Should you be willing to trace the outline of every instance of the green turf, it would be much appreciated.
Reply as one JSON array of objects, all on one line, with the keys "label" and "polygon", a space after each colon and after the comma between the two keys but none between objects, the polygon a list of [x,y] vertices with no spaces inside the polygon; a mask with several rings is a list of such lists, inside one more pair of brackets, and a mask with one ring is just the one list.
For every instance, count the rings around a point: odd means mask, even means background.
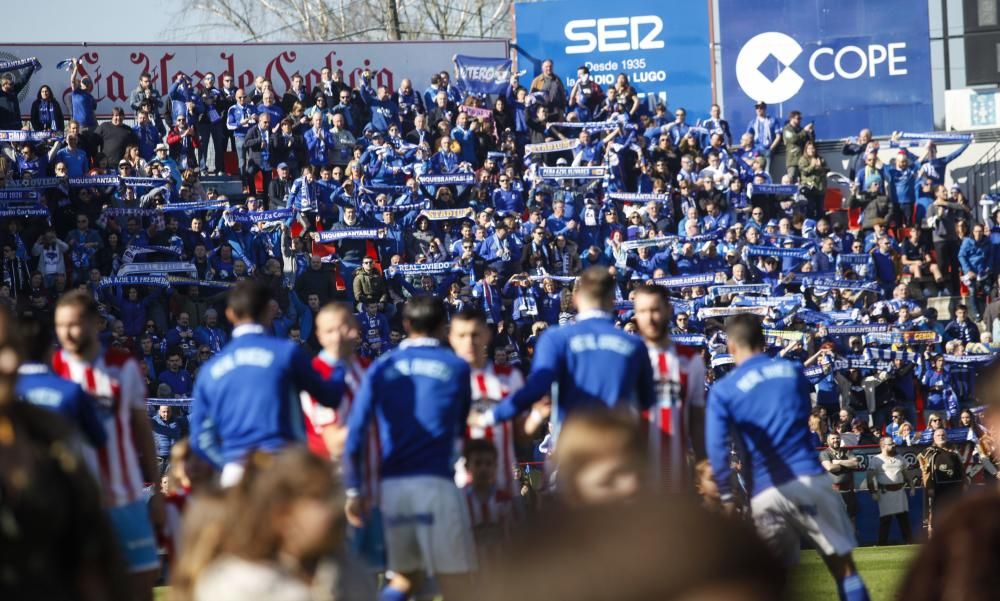
[{"label": "green turf", "polygon": [[[859,548],[854,553],[854,559],[869,590],[872,601],[893,601],[900,581],[904,576],[910,560],[916,552],[918,545],[905,546]],[[815,551],[803,551],[800,565],[792,570],[790,581],[790,601],[838,601],[834,583],[821,559]]]},{"label": "green turf", "polygon": [[[916,552],[918,545],[874,548],[876,547],[859,548],[854,553],[854,558],[871,595],[872,601],[894,601],[899,582],[903,578],[910,560]],[[790,592],[789,601],[838,601],[835,586],[823,562],[815,551],[803,551],[800,565],[793,569],[790,578]],[[168,587],[157,587],[154,592],[154,601],[167,601]]]}]

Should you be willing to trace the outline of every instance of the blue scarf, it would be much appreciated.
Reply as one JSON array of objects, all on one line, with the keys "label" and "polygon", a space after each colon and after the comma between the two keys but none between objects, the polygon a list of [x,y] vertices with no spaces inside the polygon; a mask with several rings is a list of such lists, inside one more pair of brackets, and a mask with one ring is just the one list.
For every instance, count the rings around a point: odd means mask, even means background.
[{"label": "blue scarf", "polygon": [[755,245],[747,245],[745,251],[747,256],[770,256],[782,258],[790,258],[804,260],[808,259],[813,253],[812,249],[802,248],[793,248],[775,247]]},{"label": "blue scarf", "polygon": [[827,278],[805,277],[803,280],[803,285],[810,288],[833,288],[845,290],[852,290],[870,292],[881,292],[878,282],[868,282],[857,280],[850,280]]},{"label": "blue scarf", "polygon": [[21,130],[0,130],[0,142],[30,142],[34,143],[45,142],[52,140],[60,140],[64,137],[61,132],[46,130],[35,131]]},{"label": "blue scarf", "polygon": [[255,223],[269,221],[282,221],[294,217],[294,210],[289,208],[265,211],[231,212],[228,216],[233,222],[246,223]]},{"label": "blue scarf", "polygon": [[117,276],[105,277],[100,280],[97,286],[98,291],[110,287],[122,286],[126,287],[131,286],[138,286],[169,287],[170,283],[167,278],[161,275],[126,275],[124,276]]},{"label": "blue scarf", "polygon": [[604,166],[558,166],[554,167],[539,167],[537,176],[547,179],[601,179],[606,177],[610,174],[608,168]]},{"label": "blue scarf", "polygon": [[0,202],[37,202],[40,198],[38,191],[28,190],[14,190],[0,189]]},{"label": "blue scarf", "polygon": [[418,180],[421,185],[470,185],[474,183],[475,179],[474,173],[466,173],[458,173],[434,175],[421,175]]},{"label": "blue scarf", "polygon": [[686,276],[679,276],[655,279],[653,281],[654,284],[668,288],[679,288],[699,286],[706,286],[715,283],[716,279],[715,274],[707,273],[698,275]]},{"label": "blue scarf", "polygon": [[771,286],[767,284],[745,284],[743,285],[726,285],[712,286],[708,288],[708,294],[714,298],[718,298],[724,295],[733,294],[743,295],[744,294],[753,294],[771,296]]},{"label": "blue scarf", "polygon": [[357,228],[351,229],[319,232],[318,241],[322,243],[330,243],[348,239],[359,240],[363,240],[380,238],[384,236],[384,231],[380,228]]},{"label": "blue scarf", "polygon": [[19,217],[19,218],[34,217],[49,217],[49,211],[47,208],[38,206],[25,206],[23,207],[14,207],[0,208],[0,218]]},{"label": "blue scarf", "polygon": [[410,274],[437,274],[446,273],[456,268],[456,264],[452,262],[437,262],[435,263],[411,264],[401,264],[390,266],[389,270],[394,270],[405,275]]},{"label": "blue scarf", "polygon": [[24,59],[16,59],[18,60],[0,62],[0,72],[4,72],[21,69],[30,65],[36,70],[41,69],[42,65],[36,57],[32,57]]},{"label": "blue scarf", "polygon": [[799,191],[799,186],[796,184],[749,184],[747,194],[751,198],[755,195],[764,195],[787,196],[796,195]]}]

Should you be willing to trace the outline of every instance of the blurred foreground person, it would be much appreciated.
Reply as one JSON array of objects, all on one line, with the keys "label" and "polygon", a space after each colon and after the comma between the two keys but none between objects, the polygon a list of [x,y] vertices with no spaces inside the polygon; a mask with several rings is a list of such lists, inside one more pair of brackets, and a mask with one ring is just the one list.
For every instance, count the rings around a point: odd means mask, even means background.
[{"label": "blurred foreground person", "polygon": [[1000,571],[995,569],[1000,561],[1000,494],[967,496],[955,502],[938,518],[933,539],[920,547],[920,552],[911,564],[897,598],[909,601],[993,601],[1000,590]]},{"label": "blurred foreground person", "polygon": [[130,593],[123,563],[109,519],[102,507],[99,488],[79,455],[73,452],[75,435],[69,427],[46,410],[27,403],[12,402],[19,356],[11,344],[10,318],[6,312],[0,312],[0,492],[0,514],[3,524],[0,528],[0,599],[66,599],[125,601]]},{"label": "blurred foreground person", "polygon": [[599,410],[583,410],[566,419],[554,457],[554,465],[558,465],[556,476],[556,496],[565,504],[571,506],[599,505],[629,501],[639,496],[649,485],[648,457],[642,436],[633,417],[623,411]]},{"label": "blurred foreground person", "polygon": [[[293,447],[276,454],[254,453],[248,459],[245,473],[239,485],[226,495],[225,532],[206,533],[208,540],[192,543],[192,549],[218,556],[195,578],[193,597],[195,601],[310,601],[324,596],[323,587],[316,577],[321,561],[335,551],[343,538],[343,526],[336,497],[339,493],[330,464],[302,447]],[[205,525],[217,524],[218,516]]]},{"label": "blurred foreground person", "polygon": [[[502,565],[484,577],[483,601],[501,601],[513,598],[524,601],[778,601],[784,598],[785,571],[748,525],[697,507],[695,499],[677,498],[639,498],[624,507],[618,503],[558,510],[544,515],[529,528]],[[512,582],[517,584],[516,598],[511,595]]]}]

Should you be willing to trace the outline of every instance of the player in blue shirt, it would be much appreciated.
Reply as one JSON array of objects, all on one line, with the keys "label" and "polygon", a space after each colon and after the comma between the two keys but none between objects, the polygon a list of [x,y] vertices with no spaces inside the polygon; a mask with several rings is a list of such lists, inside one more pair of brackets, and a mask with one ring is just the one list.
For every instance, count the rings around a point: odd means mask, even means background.
[{"label": "player in blue shirt", "polygon": [[276,452],[296,441],[304,440],[304,429],[299,392],[304,390],[324,405],[337,408],[344,390],[344,369],[337,368],[330,380],[325,380],[311,367],[311,358],[302,347],[289,340],[278,339],[264,333],[271,323],[270,292],[259,281],[244,280],[237,283],[229,293],[226,317],[234,326],[231,342],[201,368],[195,386],[190,418],[190,435],[193,448],[215,465],[223,468],[222,486],[235,485],[242,477],[244,460],[252,450]]},{"label": "player in blue shirt", "polygon": [[605,267],[590,267],[580,277],[573,298],[578,311],[576,324],[546,330],[538,340],[531,372],[524,387],[481,416],[483,426],[512,419],[520,413],[528,410],[544,396],[551,393],[553,402],[553,432],[557,434],[559,421],[575,411],[591,408],[621,408],[632,411],[645,410],[655,403],[653,373],[647,350],[642,340],[615,327],[611,312],[614,305],[615,280]]},{"label": "player in blue shirt", "polygon": [[389,569],[395,574],[379,597],[381,601],[405,601],[426,573],[434,575],[446,599],[466,599],[467,574],[477,568],[469,518],[461,493],[454,483],[453,469],[471,405],[471,378],[469,365],[442,344],[447,323],[446,309],[440,299],[428,296],[410,298],[403,311],[403,321],[408,337],[398,348],[372,363],[349,411],[345,474],[348,500],[346,510],[349,522],[357,528],[364,524],[366,500],[362,497],[361,480],[370,423],[374,420],[381,445],[381,491],[380,508],[383,518]]},{"label": "player in blue shirt", "polygon": [[87,444],[98,450],[105,445],[107,435],[97,413],[97,402],[76,383],[62,378],[53,373],[48,365],[53,345],[52,330],[31,317],[21,316],[17,321],[19,337],[23,348],[22,353],[24,363],[18,368],[18,377],[15,389],[15,397],[37,406],[59,413],[79,430]]},{"label": "player in blue shirt", "polygon": [[834,577],[841,601],[869,601],[868,593],[855,567],[851,553],[856,546],[854,528],[838,495],[832,488],[832,480],[825,472],[811,443],[807,425],[810,412],[810,384],[798,363],[770,357],[765,353],[766,342],[759,318],[746,314],[729,317],[726,325],[727,347],[737,366],[711,388],[707,404],[706,441],[708,455],[723,503],[731,503],[730,474],[730,451],[733,441],[745,450],[752,476],[751,510],[759,534],[791,564],[797,560],[800,534],[812,540]]}]

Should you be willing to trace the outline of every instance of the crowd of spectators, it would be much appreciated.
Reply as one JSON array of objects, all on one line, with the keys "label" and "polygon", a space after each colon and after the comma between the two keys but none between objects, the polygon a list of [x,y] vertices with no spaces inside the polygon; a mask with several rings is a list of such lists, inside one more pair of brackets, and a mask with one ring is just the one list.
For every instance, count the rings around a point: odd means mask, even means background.
[{"label": "crowd of spectators", "polygon": [[[817,152],[817,131],[798,110],[779,120],[762,101],[748,124],[729,124],[716,104],[692,120],[687,108],[648,104],[623,74],[607,89],[593,82],[586,67],[577,68],[577,83],[568,91],[549,60],[525,88],[514,78],[499,96],[470,95],[443,70],[422,91],[408,78],[395,90],[373,85],[367,72],[355,88],[327,68],[311,91],[298,75],[280,92],[261,76],[247,89],[235,88],[231,73],[205,73],[198,82],[180,73],[161,97],[150,74],[142,74],[126,105],[113,108],[110,120],[98,123],[92,82],[72,65],[70,103],[63,107],[46,85],[27,108],[16,100],[33,67],[3,74],[0,86],[0,127],[53,133],[6,146],[0,161],[0,188],[37,190],[49,215],[20,216],[14,203],[4,215],[1,302],[51,323],[53,302],[68,289],[84,288],[101,303],[106,344],[127,349],[139,358],[152,398],[189,397],[200,366],[226,343],[230,329],[221,313],[226,288],[239,279],[258,278],[273,290],[274,333],[318,351],[313,323],[316,312],[330,300],[351,304],[362,325],[362,353],[374,358],[400,344],[400,307],[412,296],[438,295],[456,312],[469,305],[481,306],[495,332],[490,350],[495,361],[525,368],[541,331],[574,318],[569,293],[581,269],[603,264],[617,277],[618,324],[632,331],[630,290],[651,278],[667,285],[674,295],[675,340],[703,347],[715,378],[728,368],[719,326],[725,315],[749,311],[764,316],[774,352],[803,361],[816,387],[816,410],[826,432],[843,408],[865,428],[881,433],[897,413],[918,439],[924,422],[916,403],[958,426],[959,410],[972,406],[972,375],[979,356],[991,356],[1000,325],[997,283],[1000,241],[957,185],[946,186],[947,166],[968,144],[942,157],[932,140],[914,155],[894,138],[879,144],[866,129],[843,146],[846,168]],[[158,454],[184,434],[183,416],[155,406]],[[844,209],[825,203],[832,172],[841,171],[850,183]],[[160,275],[162,263],[174,264],[170,286],[142,285],[116,275]],[[962,295],[950,319],[940,319],[931,297]],[[120,175],[119,185],[82,183],[67,178]],[[224,181],[238,179],[240,194],[220,195]]]}]

